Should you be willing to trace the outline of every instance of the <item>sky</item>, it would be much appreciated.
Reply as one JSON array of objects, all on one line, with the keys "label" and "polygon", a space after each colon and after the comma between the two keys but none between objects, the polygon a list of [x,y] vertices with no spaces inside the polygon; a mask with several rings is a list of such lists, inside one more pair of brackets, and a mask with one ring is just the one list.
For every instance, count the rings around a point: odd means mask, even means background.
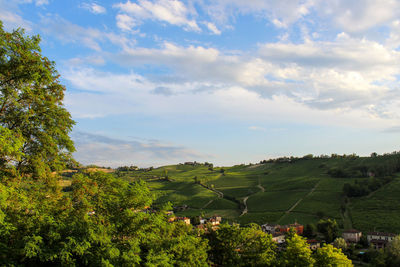
[{"label": "sky", "polygon": [[42,54],[53,60],[66,88],[64,104],[76,122],[72,135],[76,149],[74,156],[80,163],[115,167],[124,165],[157,166],[188,161],[211,162],[218,166],[248,163],[283,156],[302,156],[308,154],[349,154],[368,155],[372,152],[382,153],[400,150],[400,0],[394,0],[186,0],[118,0],[112,1],[0,0],[0,17],[7,31],[22,26],[28,35],[41,35]]}]

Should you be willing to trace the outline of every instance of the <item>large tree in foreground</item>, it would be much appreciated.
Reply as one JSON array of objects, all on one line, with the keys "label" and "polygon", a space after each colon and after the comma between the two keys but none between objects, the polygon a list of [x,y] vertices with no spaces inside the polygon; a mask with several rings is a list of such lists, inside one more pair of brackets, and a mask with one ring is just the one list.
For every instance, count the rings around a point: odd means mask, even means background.
[{"label": "large tree in foreground", "polygon": [[58,170],[64,166],[74,148],[73,143],[68,135],[74,123],[69,113],[63,106],[64,88],[59,81],[59,76],[55,68],[55,63],[41,55],[41,50],[39,44],[40,40],[39,36],[28,37],[21,28],[10,32],[5,32],[0,21],[0,131],[1,135],[0,164],[0,172],[14,172],[14,174],[31,175],[36,178],[45,176],[52,171]]}]

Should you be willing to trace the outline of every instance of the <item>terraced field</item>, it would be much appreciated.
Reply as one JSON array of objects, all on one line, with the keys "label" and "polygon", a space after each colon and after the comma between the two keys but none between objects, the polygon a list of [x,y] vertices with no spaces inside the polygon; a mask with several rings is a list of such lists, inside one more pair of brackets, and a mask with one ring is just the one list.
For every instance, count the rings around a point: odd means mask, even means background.
[{"label": "terraced field", "polygon": [[393,158],[378,157],[380,158],[325,158],[299,159],[293,162],[269,163],[250,165],[238,165],[231,167],[211,168],[207,165],[199,164],[194,166],[181,164],[161,167],[148,171],[139,171],[119,172],[117,176],[132,181],[139,179],[146,180],[150,188],[155,193],[155,204],[170,202],[176,207],[186,205],[188,209],[178,212],[179,215],[192,216],[201,215],[205,216],[220,215],[227,220],[244,224],[252,222],[259,223],[292,223],[296,221],[303,224],[315,223],[322,217],[328,217],[336,219],[343,228],[354,227],[364,231],[373,230],[400,232],[400,177],[394,180],[369,196],[357,198],[346,199],[343,194],[343,184],[348,183],[353,184],[357,180],[369,178],[333,178],[328,173],[333,168],[349,169],[366,165],[378,168]]}]

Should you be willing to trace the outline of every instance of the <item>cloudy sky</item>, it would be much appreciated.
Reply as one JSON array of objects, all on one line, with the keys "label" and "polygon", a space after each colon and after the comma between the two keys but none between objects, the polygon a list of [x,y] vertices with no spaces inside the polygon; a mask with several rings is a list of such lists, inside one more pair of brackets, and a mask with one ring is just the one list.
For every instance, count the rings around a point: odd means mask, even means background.
[{"label": "cloudy sky", "polygon": [[77,123],[72,134],[77,150],[75,158],[85,164],[92,163],[109,166],[132,165],[147,166],[190,161],[208,161],[218,165],[227,165],[254,162],[272,157],[309,154],[354,153],[362,155],[400,150],[400,0],[394,0],[197,0],[66,1],[46,0],[0,0],[0,18],[7,30],[23,26],[29,35],[41,34],[43,54],[55,61],[67,89],[65,104]]}]

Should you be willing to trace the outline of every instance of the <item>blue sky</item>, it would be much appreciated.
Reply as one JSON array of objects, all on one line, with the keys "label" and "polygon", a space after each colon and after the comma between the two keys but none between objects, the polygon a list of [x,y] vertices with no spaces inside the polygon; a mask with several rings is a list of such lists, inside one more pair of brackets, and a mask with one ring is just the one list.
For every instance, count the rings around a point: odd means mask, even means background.
[{"label": "blue sky", "polygon": [[115,167],[123,165],[156,166],[187,161],[213,162],[216,166],[254,162],[273,157],[311,154],[352,153],[368,155],[372,152],[384,153],[399,150],[400,132],[400,1],[390,0],[325,1],[321,0],[161,0],[113,1],[0,0],[0,18],[7,30],[23,26],[29,35],[41,34],[43,54],[56,62],[66,89],[65,105],[77,123],[72,134],[77,150],[74,155],[77,161]]}]

